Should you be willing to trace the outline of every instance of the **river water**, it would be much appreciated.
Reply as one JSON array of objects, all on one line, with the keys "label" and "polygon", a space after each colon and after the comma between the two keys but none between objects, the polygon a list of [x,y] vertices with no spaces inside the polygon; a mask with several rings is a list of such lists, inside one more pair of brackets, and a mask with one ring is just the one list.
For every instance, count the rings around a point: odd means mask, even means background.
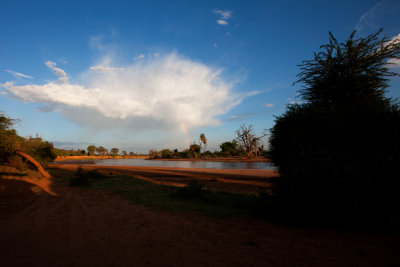
[{"label": "river water", "polygon": [[190,168],[201,168],[224,169],[276,169],[271,163],[265,162],[228,162],[206,161],[174,161],[156,160],[134,159],[100,159],[98,160],[75,160],[55,162],[53,163],[62,164],[76,164],[95,165],[118,166],[137,166],[160,167],[167,167]]}]

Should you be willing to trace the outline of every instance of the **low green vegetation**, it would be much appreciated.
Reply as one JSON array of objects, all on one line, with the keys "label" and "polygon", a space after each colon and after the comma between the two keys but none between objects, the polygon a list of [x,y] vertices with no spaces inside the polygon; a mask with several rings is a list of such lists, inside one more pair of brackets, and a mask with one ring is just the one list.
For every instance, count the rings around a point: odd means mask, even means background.
[{"label": "low green vegetation", "polygon": [[205,215],[214,217],[249,216],[257,215],[260,202],[260,198],[255,195],[239,194],[224,192],[215,192],[207,190],[200,182],[193,181],[185,187],[177,187],[164,185],[160,185],[139,179],[129,175],[115,175],[111,173],[104,175],[96,171],[86,172],[79,167],[75,173],[64,171],[51,170],[51,174],[55,177],[60,178],[62,182],[67,183],[71,186],[83,186],[84,188],[101,190],[111,194],[115,194],[123,197],[135,204],[138,204],[157,209],[172,211],[189,212],[194,212]]},{"label": "low green vegetation", "polygon": [[13,127],[17,121],[8,117],[4,114],[0,112],[0,163],[5,163],[10,166],[14,167],[21,170],[31,166],[21,158],[16,152],[21,151],[29,154],[30,155],[43,166],[46,166],[48,162],[54,160],[56,156],[53,151],[53,144],[43,140],[39,136],[34,137],[24,138],[18,135],[16,130]]}]

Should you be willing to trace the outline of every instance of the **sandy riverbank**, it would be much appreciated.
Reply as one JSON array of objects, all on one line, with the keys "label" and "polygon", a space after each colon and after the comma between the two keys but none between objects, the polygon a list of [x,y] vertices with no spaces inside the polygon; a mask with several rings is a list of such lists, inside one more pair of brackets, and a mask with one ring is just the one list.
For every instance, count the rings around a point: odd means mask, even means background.
[{"label": "sandy riverbank", "polygon": [[199,180],[211,190],[215,190],[235,192],[243,192],[247,193],[259,191],[269,187],[271,178],[279,175],[275,170],[257,169],[209,169],[187,168],[159,167],[124,166],[111,166],[70,164],[66,165],[62,164],[50,164],[49,169],[58,169],[72,171],[76,171],[79,166],[88,171],[95,169],[105,173],[121,173],[135,176],[137,178],[160,184],[164,184],[178,186],[184,186],[194,179]]},{"label": "sandy riverbank", "polygon": [[[0,187],[0,254],[2,266],[195,266],[394,266],[400,262],[398,251],[400,237],[398,232],[378,232],[366,230],[328,230],[306,229],[285,226],[254,218],[212,218],[190,213],[180,213],[155,210],[132,204],[120,197],[91,189],[70,187],[54,178],[37,183],[32,183],[32,179],[15,170],[8,168],[1,170]],[[197,170],[184,171],[158,168],[116,167],[98,168],[102,171],[117,171],[130,172],[142,175],[164,176],[169,173],[175,175],[192,175],[196,177],[203,175],[221,175],[227,179],[239,179],[239,176],[261,178],[265,171],[254,171],[246,175],[240,170],[235,171]],[[61,168],[73,168],[70,164]],[[48,194],[48,190],[57,194]]]},{"label": "sandy riverbank", "polygon": [[[69,187],[55,177],[48,180],[29,177],[23,173],[11,168],[3,168],[0,173],[0,254],[2,266],[198,266],[397,266],[400,262],[400,257],[398,253],[400,236],[398,232],[362,230],[324,230],[290,227],[254,218],[228,218],[222,219],[207,217],[191,213],[181,213],[156,210],[132,204],[120,197],[88,188]],[[241,180],[260,178],[265,174],[265,170],[253,170],[247,174],[240,170],[202,170],[194,169],[185,171],[166,168],[109,167],[95,166],[101,171],[125,172],[155,178],[179,176],[179,179],[191,176],[205,178],[209,175],[226,179]],[[77,166],[65,165],[59,167],[73,170]]]}]

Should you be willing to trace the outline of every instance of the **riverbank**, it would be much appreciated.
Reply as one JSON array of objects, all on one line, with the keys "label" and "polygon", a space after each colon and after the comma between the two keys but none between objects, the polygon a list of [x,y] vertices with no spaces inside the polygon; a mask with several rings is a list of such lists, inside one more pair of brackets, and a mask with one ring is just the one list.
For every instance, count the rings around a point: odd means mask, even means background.
[{"label": "riverbank", "polygon": [[62,161],[83,160],[91,160],[114,159],[144,159],[148,160],[171,161],[199,161],[222,162],[270,162],[269,158],[265,157],[245,157],[241,156],[223,157],[213,157],[191,158],[173,158],[169,159],[157,158],[151,158],[148,156],[59,156],[53,161],[56,162]]},{"label": "riverbank", "polygon": [[[313,229],[287,226],[261,219],[249,217],[238,217],[218,218],[205,216],[192,212],[179,212],[159,210],[132,203],[120,196],[91,188],[68,187],[64,177],[69,171],[63,170],[48,180],[40,179],[47,184],[31,183],[29,175],[12,168],[1,168],[0,173],[0,254],[2,266],[209,266],[397,266],[400,261],[399,247],[400,243],[399,231],[358,229],[347,230],[333,229]],[[136,176],[149,171],[162,177],[172,170],[143,168],[143,170],[127,168]],[[216,178],[230,178],[224,175],[233,175],[232,170],[219,173],[215,170],[204,170],[212,171]],[[128,184],[114,189],[124,193],[127,188],[135,185]],[[116,178],[107,168],[108,177],[104,180]],[[244,174],[239,170],[235,170],[237,179]],[[203,170],[192,170],[200,176]],[[138,192],[142,189],[141,185],[136,185]],[[48,194],[46,188],[55,194]],[[112,168],[113,173],[117,170]]]},{"label": "riverbank", "polygon": [[146,159],[149,157],[147,156],[59,156],[53,161],[56,162],[62,161],[79,160],[92,160],[111,159]]},{"label": "riverbank", "polygon": [[210,157],[192,158],[174,158],[170,159],[156,158],[147,158],[147,160],[152,160],[171,161],[200,161],[221,162],[270,162],[270,159],[266,157],[249,157],[237,156],[233,156],[231,157]]},{"label": "riverbank", "polygon": [[267,169],[211,169],[189,168],[161,167],[124,166],[111,166],[70,164],[51,164],[47,166],[51,170],[75,171],[80,167],[87,171],[96,170],[104,174],[124,174],[131,175],[139,179],[152,182],[158,184],[171,185],[181,187],[186,185],[193,180],[198,180],[208,188],[215,191],[221,191],[241,193],[256,193],[268,189],[271,185],[271,179],[279,175],[275,170]]}]

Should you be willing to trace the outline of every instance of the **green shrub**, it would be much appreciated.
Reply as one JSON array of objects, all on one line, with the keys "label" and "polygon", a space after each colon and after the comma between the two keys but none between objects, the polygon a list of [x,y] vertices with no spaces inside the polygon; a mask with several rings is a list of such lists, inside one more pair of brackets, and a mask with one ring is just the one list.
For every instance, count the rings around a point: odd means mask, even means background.
[{"label": "green shrub", "polygon": [[89,177],[87,173],[83,170],[83,168],[79,166],[73,178],[70,180],[69,185],[72,186],[86,186],[90,185]]},{"label": "green shrub", "polygon": [[[103,179],[107,176],[102,175],[99,171],[95,169],[96,170],[91,170],[86,173],[86,175],[88,178],[89,179]],[[112,175],[112,173],[109,174]]]},{"label": "green shrub", "polygon": [[179,188],[173,195],[175,197],[187,200],[205,200],[206,197],[209,193],[209,191],[204,188],[205,185],[200,183],[196,180],[192,180],[189,184],[184,187]]}]

